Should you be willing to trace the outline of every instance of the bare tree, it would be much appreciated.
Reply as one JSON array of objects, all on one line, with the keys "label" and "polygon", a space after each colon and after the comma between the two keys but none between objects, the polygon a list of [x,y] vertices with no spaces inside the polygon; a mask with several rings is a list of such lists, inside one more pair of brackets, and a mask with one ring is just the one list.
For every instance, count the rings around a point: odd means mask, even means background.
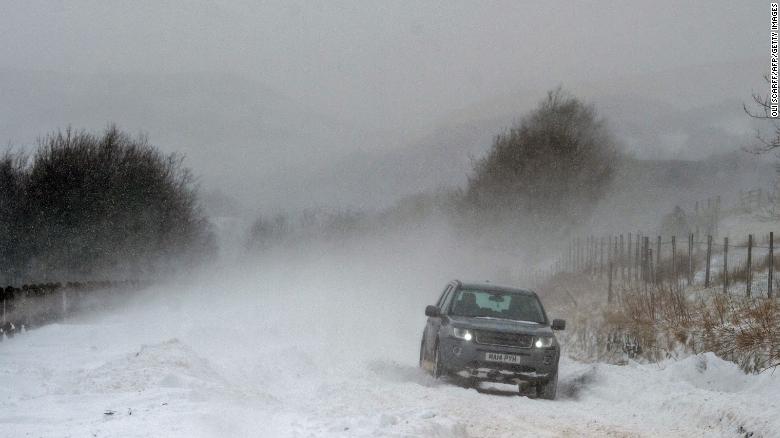
[{"label": "bare tree", "polygon": [[[752,98],[755,108],[751,109],[744,103],[743,108],[746,114],[755,119],[770,122],[774,125],[772,134],[769,136],[762,134],[760,130],[756,129],[756,136],[757,144],[744,148],[749,152],[757,154],[763,154],[780,148],[780,118],[773,116],[773,112],[771,98],[769,94],[762,95],[753,91]],[[764,78],[767,83],[771,85],[769,77],[765,75]]]},{"label": "bare tree", "polygon": [[[763,134],[760,129],[756,129],[756,144],[743,148],[748,152],[759,155],[771,152],[780,152],[780,118],[777,117],[779,103],[773,103],[769,94],[762,95],[753,91],[752,96],[751,95],[755,109],[751,109],[745,104],[743,104],[743,109],[748,116],[754,119],[770,123],[773,127],[771,135]],[[780,219],[780,154],[776,154],[777,161],[775,165],[775,184],[774,193],[769,195],[769,201],[761,210],[758,215],[761,219],[773,221]],[[764,74],[764,81],[771,86],[770,78]]]}]

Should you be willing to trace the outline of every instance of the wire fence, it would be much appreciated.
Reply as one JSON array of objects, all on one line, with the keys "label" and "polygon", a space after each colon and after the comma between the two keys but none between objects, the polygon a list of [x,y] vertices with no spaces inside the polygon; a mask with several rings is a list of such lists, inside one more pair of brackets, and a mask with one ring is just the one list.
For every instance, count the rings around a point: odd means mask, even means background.
[{"label": "wire fence", "polygon": [[774,275],[780,263],[774,256],[775,244],[774,231],[760,236],[749,234],[741,242],[724,237],[722,241],[716,241],[712,235],[701,236],[691,233],[681,239],[676,236],[648,236],[639,232],[614,235],[577,237],[570,240],[566,251],[558,257],[549,269],[532,271],[529,277],[532,284],[539,284],[560,273],[571,273],[584,274],[607,283],[609,301],[613,300],[613,290],[617,288],[657,286],[672,287],[675,291],[690,286],[700,286],[706,288],[721,286],[724,292],[737,292],[740,287],[748,297],[757,296],[774,297],[779,286]]}]

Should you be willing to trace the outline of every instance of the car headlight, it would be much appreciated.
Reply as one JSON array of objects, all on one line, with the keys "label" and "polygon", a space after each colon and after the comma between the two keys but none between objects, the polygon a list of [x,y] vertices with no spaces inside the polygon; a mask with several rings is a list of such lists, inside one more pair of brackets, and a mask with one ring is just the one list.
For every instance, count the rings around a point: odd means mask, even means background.
[{"label": "car headlight", "polygon": [[472,334],[469,330],[461,328],[453,327],[453,336],[457,338],[469,341],[473,339],[473,335]]},{"label": "car headlight", "polygon": [[554,337],[550,336],[544,336],[540,337],[537,337],[533,345],[537,348],[549,348],[553,346],[554,344]]}]

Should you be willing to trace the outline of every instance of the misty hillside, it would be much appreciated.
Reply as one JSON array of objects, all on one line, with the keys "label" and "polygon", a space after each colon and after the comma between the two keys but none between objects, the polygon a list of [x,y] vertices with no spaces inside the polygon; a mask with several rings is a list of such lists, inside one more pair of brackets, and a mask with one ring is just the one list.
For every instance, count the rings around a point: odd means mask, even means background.
[{"label": "misty hillside", "polygon": [[618,172],[611,194],[602,201],[598,213],[592,220],[591,228],[605,232],[630,229],[652,232],[659,226],[661,218],[678,205],[688,212],[693,210],[697,201],[702,209],[707,199],[721,196],[724,208],[735,205],[740,190],[748,190],[760,187],[766,189],[771,188],[775,177],[774,164],[741,151],[717,155],[701,161],[681,160],[629,160]]}]

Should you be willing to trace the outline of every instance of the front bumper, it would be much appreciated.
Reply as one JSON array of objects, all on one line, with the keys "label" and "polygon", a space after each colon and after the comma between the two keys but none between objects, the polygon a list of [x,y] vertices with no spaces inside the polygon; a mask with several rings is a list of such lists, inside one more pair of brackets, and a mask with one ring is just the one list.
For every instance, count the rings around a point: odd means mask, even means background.
[{"label": "front bumper", "polygon": [[[467,341],[452,337],[448,337],[440,340],[440,357],[446,370],[461,377],[478,380],[503,383],[544,382],[554,377],[557,372],[559,359],[559,348],[555,347],[546,349],[532,348],[520,348],[479,344],[473,341]],[[485,360],[487,352],[511,354],[521,357],[520,363],[506,363]]]}]

